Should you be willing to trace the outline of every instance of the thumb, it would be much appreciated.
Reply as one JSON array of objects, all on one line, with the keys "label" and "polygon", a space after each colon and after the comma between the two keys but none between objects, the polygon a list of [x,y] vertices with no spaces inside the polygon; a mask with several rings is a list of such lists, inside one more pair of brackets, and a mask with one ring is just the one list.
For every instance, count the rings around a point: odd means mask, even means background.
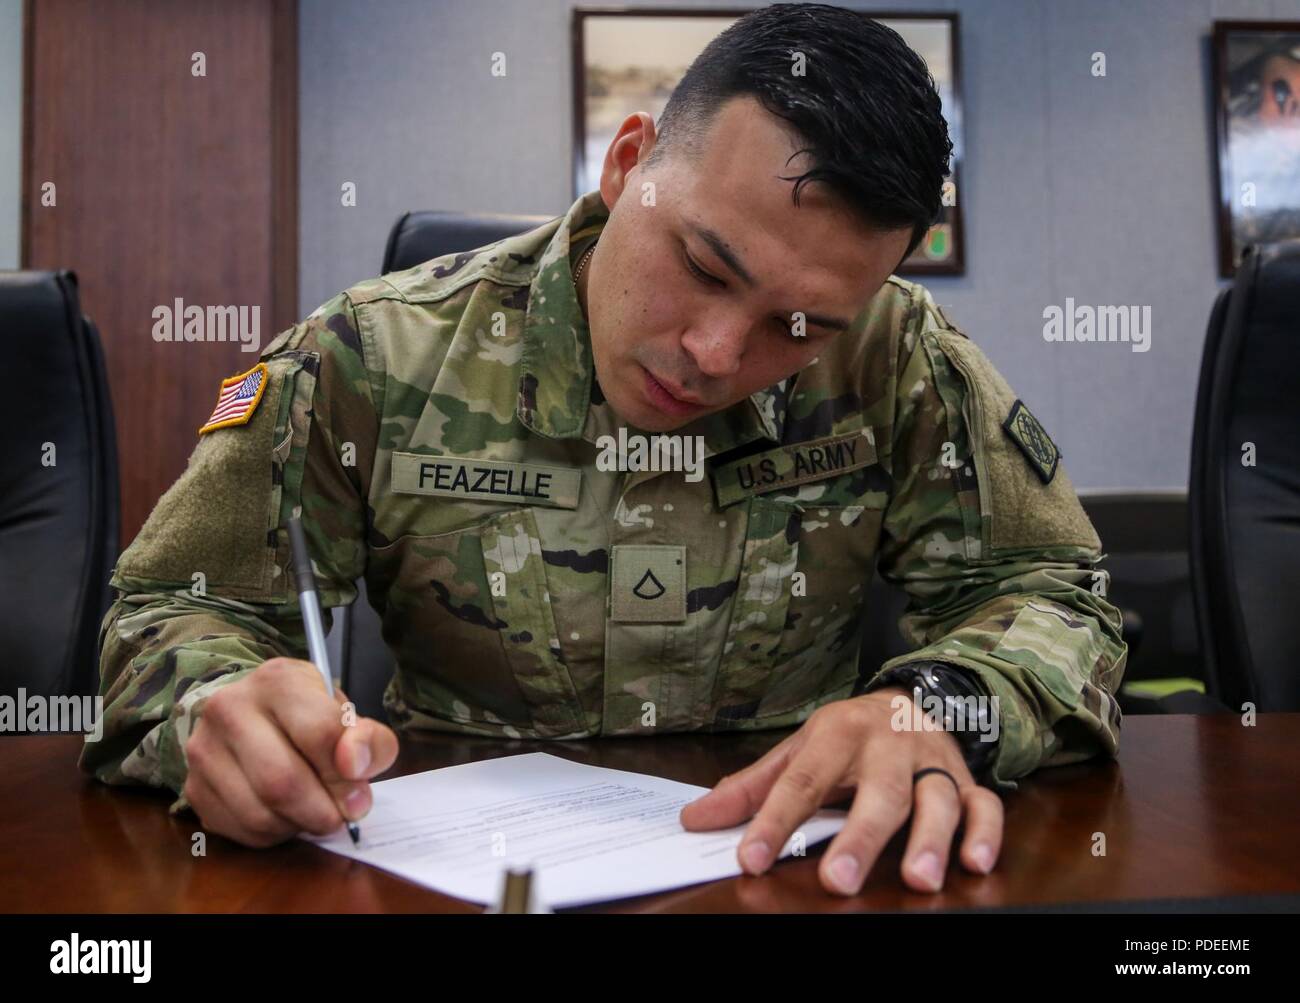
[{"label": "thumb", "polygon": [[398,750],[398,741],[392,730],[374,719],[360,717],[354,725],[345,728],[335,747],[335,765],[341,777],[355,781],[368,780],[389,769],[395,760]]}]

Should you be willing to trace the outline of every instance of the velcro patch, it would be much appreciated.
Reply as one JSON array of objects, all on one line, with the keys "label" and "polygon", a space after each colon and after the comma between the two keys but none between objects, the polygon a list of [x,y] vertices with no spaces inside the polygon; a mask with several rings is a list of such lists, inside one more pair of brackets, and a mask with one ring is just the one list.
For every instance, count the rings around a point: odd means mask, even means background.
[{"label": "velcro patch", "polygon": [[540,464],[448,455],[429,455],[395,452],[392,459],[391,490],[395,493],[432,495],[501,503],[515,503],[572,509],[577,508],[581,469]]},{"label": "velcro patch", "polygon": [[1050,483],[1054,476],[1061,456],[1060,452],[1041,424],[1032,414],[1020,399],[1016,399],[1002,427],[1006,433],[1020,449],[1044,485]]},{"label": "velcro patch", "polygon": [[220,428],[248,424],[266,389],[268,374],[266,363],[259,363],[248,371],[223,380],[215,407],[208,419],[199,430],[200,435]]},{"label": "velcro patch", "polygon": [[686,618],[686,547],[677,545],[616,545],[612,547],[611,588],[611,620],[617,622],[683,622]]},{"label": "velcro patch", "polygon": [[712,474],[717,506],[721,508],[750,495],[758,495],[845,473],[878,462],[872,428],[866,427],[811,441],[783,446],[714,467]]}]

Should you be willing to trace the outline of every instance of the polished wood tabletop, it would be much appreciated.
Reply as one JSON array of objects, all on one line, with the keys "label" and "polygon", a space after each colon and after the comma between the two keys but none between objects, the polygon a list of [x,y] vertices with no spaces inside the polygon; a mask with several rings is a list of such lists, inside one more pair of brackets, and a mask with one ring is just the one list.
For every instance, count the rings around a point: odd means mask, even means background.
[{"label": "polished wood tabletop", "polygon": [[[892,840],[858,897],[842,898],[822,891],[815,871],[826,842],[810,848],[807,857],[787,859],[761,878],[744,876],[575,910],[622,912],[815,912],[940,910],[1174,898],[1178,899],[1300,893],[1300,714],[1264,714],[1248,727],[1236,716],[1131,716],[1124,720],[1119,761],[1100,761],[1038,771],[1007,796],[1004,850],[992,875],[975,877],[951,862],[944,889],[935,895],[912,892],[898,876],[904,837]],[[103,786],[77,770],[80,735],[39,735],[0,738],[0,912],[479,912],[479,908],[297,840],[256,851],[211,835],[204,857],[191,855],[191,836],[199,827],[193,814],[168,815],[169,797],[155,790]],[[593,765],[651,774],[707,787],[751,762],[789,731],[603,739],[571,742],[509,741],[454,736],[402,737],[402,752],[389,777],[520,752],[544,751]]]}]

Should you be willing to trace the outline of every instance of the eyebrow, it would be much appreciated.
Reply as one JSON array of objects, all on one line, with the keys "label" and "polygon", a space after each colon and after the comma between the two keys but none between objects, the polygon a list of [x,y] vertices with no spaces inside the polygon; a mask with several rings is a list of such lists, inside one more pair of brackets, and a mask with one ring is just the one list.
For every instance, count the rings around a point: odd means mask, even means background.
[{"label": "eyebrow", "polygon": [[[749,288],[757,288],[760,284],[745,267],[729,244],[715,231],[697,224],[688,222],[688,226],[693,233],[707,244],[730,271],[743,281]],[[848,329],[850,321],[840,318],[804,312],[804,318],[808,324],[834,330],[843,331]]]}]

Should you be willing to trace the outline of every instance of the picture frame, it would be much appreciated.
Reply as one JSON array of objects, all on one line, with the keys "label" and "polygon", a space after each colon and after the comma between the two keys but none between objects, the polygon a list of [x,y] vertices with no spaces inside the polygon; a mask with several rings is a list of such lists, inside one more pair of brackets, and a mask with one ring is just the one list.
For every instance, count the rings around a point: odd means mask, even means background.
[{"label": "picture frame", "polygon": [[[574,140],[573,145],[573,198],[597,188],[603,157],[622,121],[634,111],[645,111],[657,121],[675,85],[696,55],[716,36],[753,8],[668,8],[574,7],[572,23]],[[960,21],[956,12],[907,12],[855,10],[896,30],[925,60],[938,87],[953,146],[940,217],[914,252],[896,269],[899,275],[960,275],[965,273],[965,245],[960,176],[965,147],[960,82]]]},{"label": "picture frame", "polygon": [[1220,277],[1232,278],[1246,245],[1300,236],[1300,21],[1260,20],[1215,20],[1211,43],[1215,110],[1218,255]]}]

